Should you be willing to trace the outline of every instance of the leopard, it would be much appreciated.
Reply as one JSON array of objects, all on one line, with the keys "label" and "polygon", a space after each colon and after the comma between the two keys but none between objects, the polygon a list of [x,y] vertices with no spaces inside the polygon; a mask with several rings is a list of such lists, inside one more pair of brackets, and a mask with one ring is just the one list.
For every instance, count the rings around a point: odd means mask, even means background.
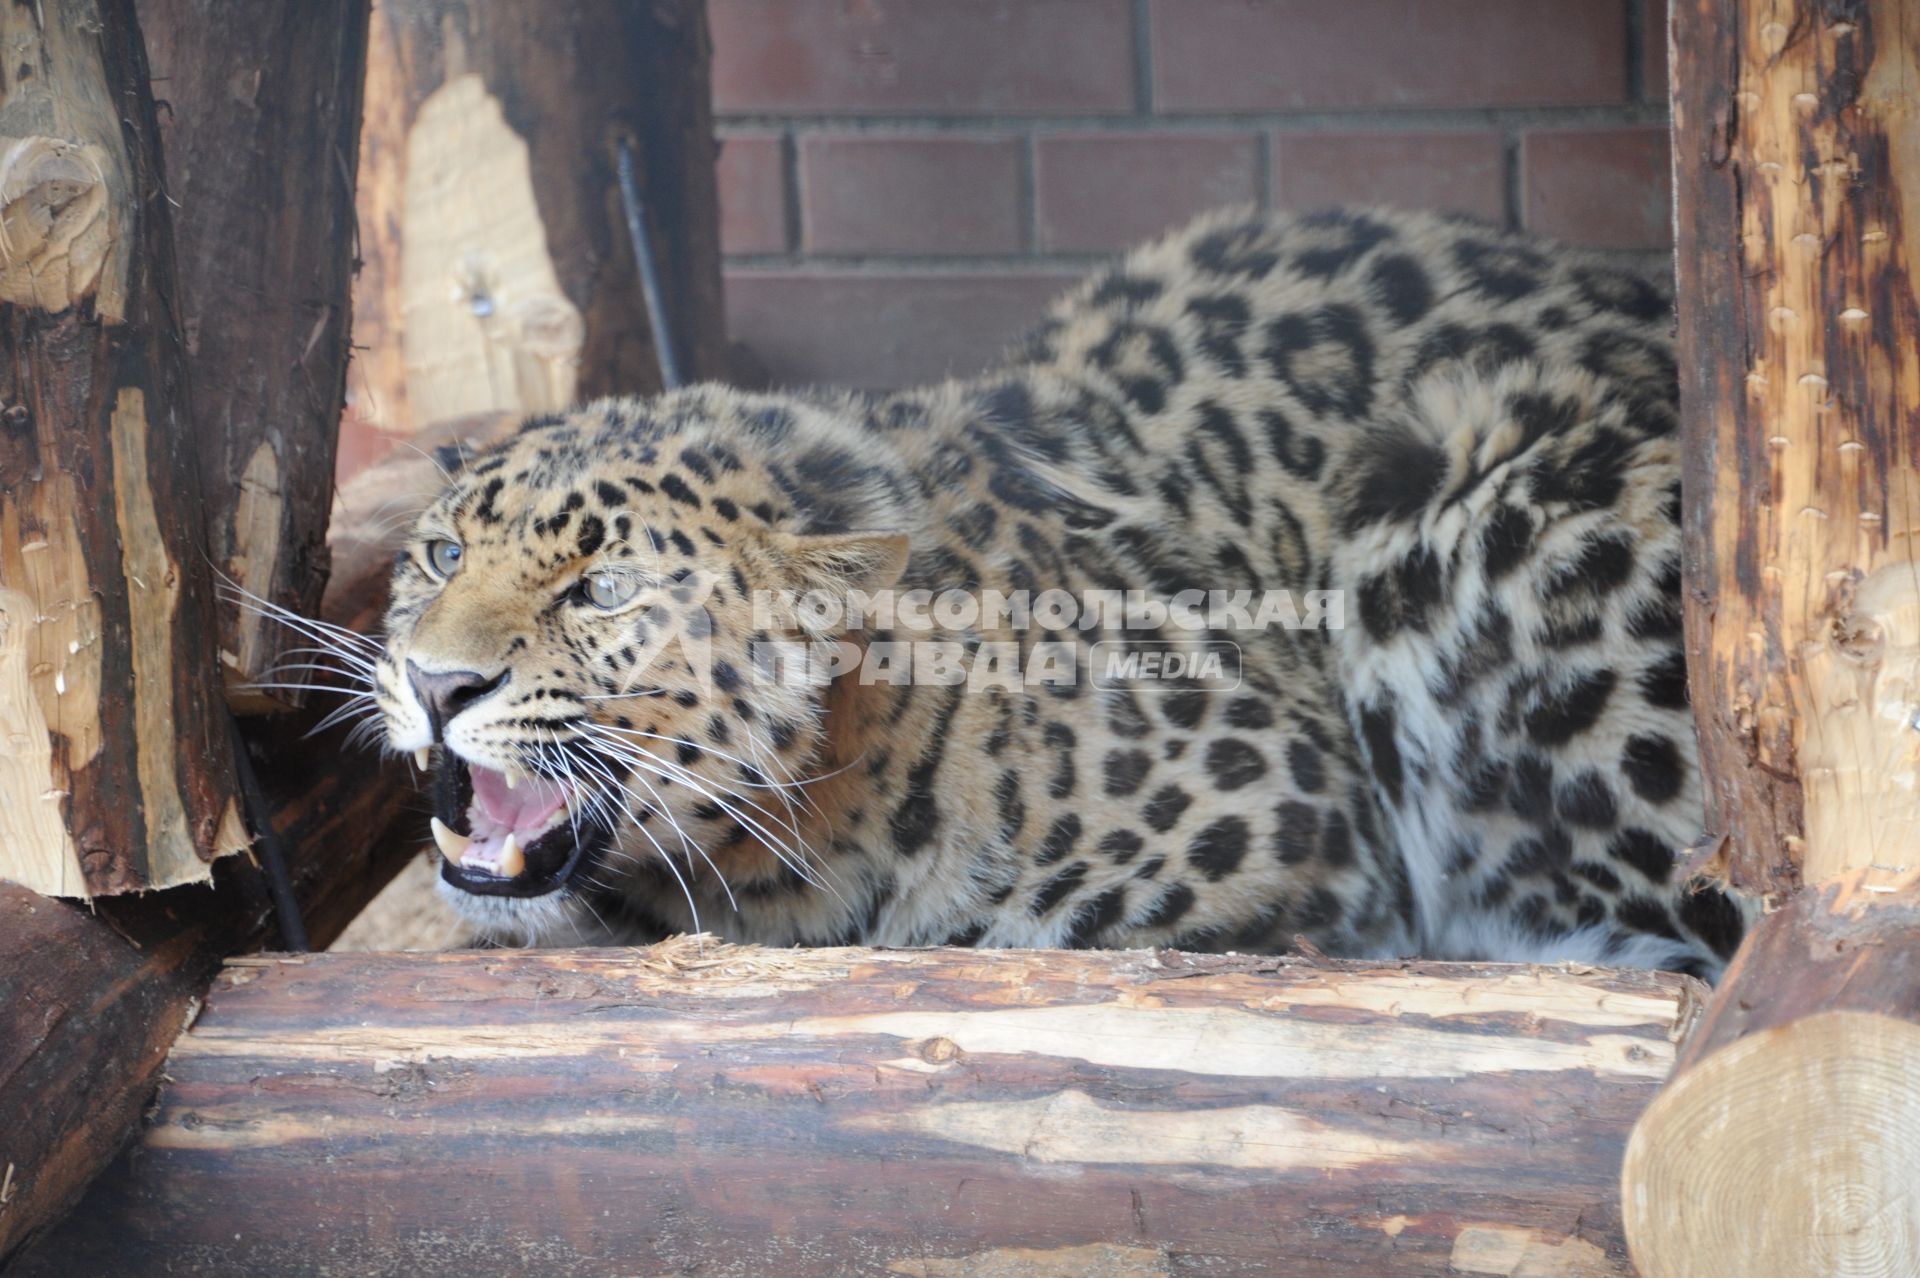
[{"label": "leopard", "polygon": [[425,770],[441,895],[492,945],[632,944],[695,931],[764,945],[1138,948],[1638,966],[1717,977],[1747,927],[1744,903],[1681,866],[1703,818],[1683,642],[1677,381],[1670,280],[1607,255],[1446,214],[1359,207],[1286,215],[1239,207],[1207,214],[1095,270],[987,371],[905,391],[745,390],[710,382],[533,416],[501,445],[458,461],[398,553],[370,690],[388,748]]}]

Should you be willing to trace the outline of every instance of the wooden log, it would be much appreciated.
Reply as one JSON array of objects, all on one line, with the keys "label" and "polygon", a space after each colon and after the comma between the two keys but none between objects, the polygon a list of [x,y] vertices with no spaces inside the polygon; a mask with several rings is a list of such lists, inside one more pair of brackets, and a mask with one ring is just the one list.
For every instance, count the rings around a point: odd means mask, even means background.
[{"label": "wooden log", "polygon": [[213,857],[245,847],[247,835],[232,790],[231,755],[214,651],[215,615],[178,329],[167,205],[158,178],[155,124],[141,39],[129,0],[49,0],[0,10],[0,39],[7,51],[7,92],[0,106],[0,560],[0,715],[7,747],[0,754],[0,877],[55,895],[109,894],[205,880]]},{"label": "wooden log", "polygon": [[596,395],[653,392],[662,384],[615,170],[619,145],[632,146],[665,277],[663,289],[679,362],[690,379],[722,377],[725,357],[708,80],[709,46],[702,0],[589,0],[564,6],[524,5],[501,0],[394,0],[380,5],[373,23],[359,189],[363,267],[355,289],[354,340],[366,350],[349,385],[352,418],[403,438],[433,423],[484,412],[547,412]]},{"label": "wooden log", "polygon": [[22,1267],[27,1276],[109,1266],[115,1274],[650,1274],[1054,1276],[1518,1274],[1627,1275],[1613,1180],[1626,1127],[1665,1075],[1703,987],[1675,975],[1425,963],[1388,966],[1138,952],[760,950],[683,937],[648,949],[250,958],[231,964],[167,1065],[168,1082],[141,1142]]},{"label": "wooden log", "polygon": [[1911,272],[1920,261],[1920,116],[1913,111],[1911,77],[1920,61],[1920,15],[1886,0],[1842,3],[1682,0],[1674,5],[1675,167],[1679,207],[1679,349],[1686,430],[1689,646],[1712,828],[1729,833],[1728,868],[1737,886],[1778,894],[1920,848],[1920,794],[1908,782],[1920,757],[1920,736],[1900,709],[1920,699],[1909,660],[1920,646],[1920,582],[1912,536],[1920,523],[1919,442],[1908,423],[1920,402],[1920,316]]},{"label": "wooden log", "polygon": [[9,1117],[0,1134],[0,1271],[36,1230],[57,1219],[120,1149],[136,1125],[167,1054],[213,968],[190,944],[144,952],[99,919],[15,885],[0,883],[0,1110]]},{"label": "wooden log", "polygon": [[[238,5],[208,0],[137,0],[158,95],[167,186],[175,211],[173,221],[210,551],[218,567],[239,587],[304,616],[315,616],[327,576],[326,532],[348,361],[355,223],[354,190],[369,0],[304,0],[297,4]],[[220,650],[231,705],[242,712],[284,708],[298,696],[256,684],[302,682],[299,669],[275,672],[303,642],[250,609],[228,601],[220,610]]]},{"label": "wooden log", "polygon": [[1920,307],[1914,294],[1920,254],[1920,11],[1891,0],[1679,0],[1674,7],[1673,68],[1682,387],[1686,415],[1689,661],[1716,847],[1712,862],[1736,882],[1786,905],[1756,929],[1717,993],[1708,1031],[1636,1129],[1622,1175],[1633,1258],[1647,1277],[1920,1275],[1920,969],[1913,930],[1920,913],[1920,549],[1920,436]]},{"label": "wooden log", "polygon": [[[267,888],[244,857],[222,861],[213,883],[94,902],[92,914],[10,884],[0,884],[0,1112],[10,1116],[0,1133],[0,1273],[10,1256],[58,1218],[123,1145],[153,1093],[168,1048],[202,997],[222,957],[281,943]],[[409,779],[371,753],[344,749],[338,731],[288,750],[278,742],[261,758],[261,780],[274,801],[275,823],[290,850],[290,875],[312,943],[330,944],[417,850],[420,815]]]},{"label": "wooden log", "polygon": [[[280,943],[267,888],[246,857],[220,862],[213,883],[96,901],[89,912],[13,885],[0,883],[0,1113],[10,1116],[0,1132],[0,1272],[7,1272],[8,1258],[59,1218],[127,1140],[152,1094],[168,1049],[226,956]],[[331,943],[415,850],[419,817],[407,775],[369,753],[344,749],[338,732],[303,742],[297,720],[258,720],[278,727],[258,769],[290,854],[289,872],[310,935],[317,946]]]},{"label": "wooden log", "polygon": [[1656,1099],[1635,1128],[1623,1170],[1625,1209],[1635,1259],[1644,1278],[1710,1278],[1741,1275],[1901,1278],[1920,1272],[1920,968],[1920,907],[1911,893],[1871,905],[1845,884],[1805,893],[1762,922],[1728,971],[1723,995],[1688,1040],[1673,1083]]}]

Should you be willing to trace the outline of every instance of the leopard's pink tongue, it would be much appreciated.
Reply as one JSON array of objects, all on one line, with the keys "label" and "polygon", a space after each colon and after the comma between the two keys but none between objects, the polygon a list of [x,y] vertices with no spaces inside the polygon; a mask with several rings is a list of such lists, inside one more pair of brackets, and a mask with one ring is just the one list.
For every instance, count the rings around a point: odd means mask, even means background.
[{"label": "leopard's pink tongue", "polygon": [[544,778],[522,776],[514,788],[508,789],[505,774],[473,764],[470,768],[475,800],[481,812],[501,826],[525,835],[541,830],[566,802],[566,790],[560,783]]}]

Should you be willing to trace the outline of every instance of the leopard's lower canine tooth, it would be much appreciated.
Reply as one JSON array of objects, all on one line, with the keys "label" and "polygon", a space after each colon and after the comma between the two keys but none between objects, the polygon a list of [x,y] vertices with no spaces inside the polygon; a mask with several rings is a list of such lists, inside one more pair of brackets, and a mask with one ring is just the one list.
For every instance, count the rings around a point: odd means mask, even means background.
[{"label": "leopard's lower canine tooth", "polygon": [[443,855],[449,862],[457,866],[461,863],[471,843],[471,838],[457,833],[436,816],[430,819],[430,828],[435,841]]},{"label": "leopard's lower canine tooth", "polygon": [[525,856],[514,833],[509,832],[504,841],[497,864],[497,874],[509,878],[516,877],[526,868]]},{"label": "leopard's lower canine tooth", "polygon": [[414,752],[413,759],[418,769],[425,771],[430,769],[431,756],[429,747],[421,747]]}]

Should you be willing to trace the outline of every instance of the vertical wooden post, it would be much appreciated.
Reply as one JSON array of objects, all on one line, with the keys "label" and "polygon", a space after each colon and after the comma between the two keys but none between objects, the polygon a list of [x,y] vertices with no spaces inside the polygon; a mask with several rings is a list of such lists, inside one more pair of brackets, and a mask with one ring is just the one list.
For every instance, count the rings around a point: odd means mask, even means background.
[{"label": "vertical wooden post", "polygon": [[[296,4],[229,4],[208,0],[137,0],[158,96],[177,260],[211,555],[216,566],[243,589],[307,617],[316,614],[327,577],[326,532],[348,361],[355,218],[353,191],[369,10],[368,0],[303,0]],[[253,610],[228,601],[220,610],[219,656],[233,706],[242,710],[276,709],[298,698],[257,684],[302,682],[299,670],[275,671],[304,640]]]},{"label": "vertical wooden post", "polygon": [[178,324],[169,220],[157,164],[158,144],[142,43],[130,0],[46,0],[0,7],[0,47],[6,50],[0,118],[0,876],[55,895],[111,893],[203,880],[213,855],[244,846],[214,652],[216,625]]},{"label": "vertical wooden post", "polygon": [[704,6],[697,0],[631,4],[608,0],[541,6],[497,0],[387,0],[373,17],[358,199],[364,266],[355,288],[354,341],[365,350],[349,381],[350,420],[401,437],[442,422],[491,412],[548,412],[592,396],[658,390],[657,362],[615,172],[618,147],[631,147],[649,206],[680,365],[690,379],[721,377],[724,352]]},{"label": "vertical wooden post", "polygon": [[1637,1125],[1624,1166],[1624,1210],[1635,1262],[1646,1277],[1920,1275],[1920,840],[1920,304],[1920,7],[1900,0],[1675,0],[1673,57],[1682,398],[1687,424],[1688,648],[1713,830],[1726,832],[1725,867],[1735,884],[1785,905],[1750,937],[1667,1088]]}]

